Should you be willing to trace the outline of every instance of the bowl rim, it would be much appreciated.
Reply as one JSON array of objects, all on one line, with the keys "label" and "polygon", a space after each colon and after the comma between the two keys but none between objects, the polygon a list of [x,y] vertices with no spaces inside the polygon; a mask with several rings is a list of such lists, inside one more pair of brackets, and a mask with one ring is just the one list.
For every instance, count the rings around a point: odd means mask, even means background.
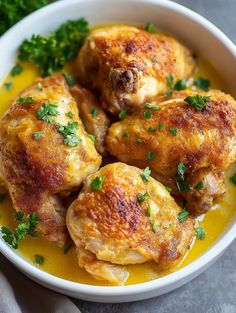
[{"label": "bowl rim", "polygon": [[[147,282],[124,286],[100,286],[84,284],[63,279],[48,273],[38,268],[25,259],[24,256],[14,250],[10,247],[0,238],[0,252],[19,269],[26,274],[47,286],[60,290],[64,290],[68,292],[87,294],[94,296],[120,296],[137,295],[146,292],[151,292],[152,290],[164,288],[181,281],[195,273],[199,272],[209,264],[227,248],[233,241],[236,237],[236,220],[234,220],[215,243],[204,253],[195,260],[184,267],[174,272],[167,275]],[[177,13],[189,18],[196,23],[201,25],[210,33],[217,38],[232,55],[236,57],[236,47],[230,39],[218,28],[206,19],[197,13],[177,3],[167,0],[122,0],[122,4],[133,2],[156,5]],[[5,40],[16,31],[19,26],[25,26],[33,21],[35,16],[42,19],[44,15],[52,12],[56,9],[62,9],[66,6],[77,4],[81,2],[99,2],[99,0],[70,0],[64,1],[62,0],[46,6],[32,13],[20,21],[7,31],[0,39],[0,46],[3,45]],[[112,0],[103,0],[104,3],[111,4]]]}]

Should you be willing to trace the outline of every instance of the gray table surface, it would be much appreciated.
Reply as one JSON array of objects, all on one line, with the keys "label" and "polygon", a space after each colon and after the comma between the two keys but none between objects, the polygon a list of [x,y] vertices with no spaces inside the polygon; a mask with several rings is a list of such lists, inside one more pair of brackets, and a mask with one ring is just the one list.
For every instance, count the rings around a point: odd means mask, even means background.
[{"label": "gray table surface", "polygon": [[[130,303],[120,304],[107,304],[91,303],[83,301],[74,300],[80,309],[82,313],[173,313],[236,313],[236,241],[231,246],[217,262],[197,278],[186,285],[168,294],[148,300]],[[211,21],[230,37],[233,42],[236,43],[236,0],[178,0],[177,2],[188,7],[204,16]]]}]

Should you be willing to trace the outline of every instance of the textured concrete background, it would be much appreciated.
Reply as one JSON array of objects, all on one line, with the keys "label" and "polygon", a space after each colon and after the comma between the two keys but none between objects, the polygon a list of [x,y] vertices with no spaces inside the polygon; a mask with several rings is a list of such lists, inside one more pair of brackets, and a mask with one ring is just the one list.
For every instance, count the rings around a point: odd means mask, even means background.
[{"label": "textured concrete background", "polygon": [[[186,285],[166,295],[155,298],[149,300],[123,304],[101,304],[75,300],[82,313],[236,313],[236,242],[234,242],[221,258],[211,267],[197,278]],[[236,43],[236,0],[178,0],[177,2],[186,6],[199,13],[210,20],[229,36],[234,43]]]}]

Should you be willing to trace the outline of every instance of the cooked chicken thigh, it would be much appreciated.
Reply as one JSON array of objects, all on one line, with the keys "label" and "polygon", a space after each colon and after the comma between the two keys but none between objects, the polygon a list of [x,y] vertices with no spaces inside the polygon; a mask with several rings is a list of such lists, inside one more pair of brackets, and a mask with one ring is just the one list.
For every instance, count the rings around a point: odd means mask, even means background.
[{"label": "cooked chicken thigh", "polygon": [[[20,210],[27,214],[33,212],[37,214],[41,221],[38,228],[46,238],[59,244],[63,244],[66,237],[65,210],[56,194],[65,191],[69,192],[78,187],[88,174],[95,172],[101,164],[101,158],[98,154],[91,139],[87,135],[79,119],[77,106],[62,75],[55,75],[44,79],[23,91],[20,95],[12,104],[0,122],[0,169],[1,175],[4,179],[6,187],[9,191],[15,210]],[[73,116],[73,121],[68,115],[69,111]]]},{"label": "cooked chicken thigh", "polygon": [[78,198],[71,205],[67,213],[67,226],[70,234],[77,248],[79,265],[83,267],[96,278],[110,281],[115,284],[123,284],[128,277],[128,272],[122,265],[142,263],[153,260],[161,267],[166,267],[174,263],[187,252],[194,235],[193,222],[191,216],[181,222],[178,217],[181,210],[164,186],[149,176],[148,168],[143,172],[142,170],[122,163],[114,163],[105,166],[95,173],[87,177],[85,184]]},{"label": "cooked chicken thigh", "polygon": [[81,83],[90,89],[98,90],[103,101],[103,107],[112,113],[117,113],[124,107],[133,110],[158,94],[166,91],[168,87],[167,80],[168,75],[172,74],[175,80],[186,78],[191,72],[195,64],[190,51],[173,38],[162,34],[151,34],[134,26],[127,26],[118,25],[114,26],[108,26],[92,31],[79,53],[77,61],[79,75]]},{"label": "cooked chicken thigh", "polygon": [[71,93],[75,100],[78,106],[79,110],[79,115],[87,132],[95,137],[95,146],[97,150],[100,154],[105,155],[106,153],[104,146],[105,137],[110,123],[109,119],[103,110],[100,108],[99,103],[95,96],[88,90],[78,85],[76,85],[71,88]]},{"label": "cooked chicken thigh", "polygon": [[[182,196],[187,202],[187,209],[198,214],[205,212],[211,207],[214,199],[222,195],[225,191],[223,172],[236,160],[236,101],[230,96],[216,90],[212,90],[207,93],[202,93],[202,97],[191,91],[180,92],[173,94],[172,98],[161,97],[149,104],[145,104],[143,109],[120,122],[114,124],[110,127],[106,141],[109,152],[123,162],[141,167],[150,166],[155,177],[164,184],[171,187],[174,194]],[[191,104],[184,99],[188,96],[194,97],[187,100],[196,102]],[[203,105],[201,109],[198,104]]]}]

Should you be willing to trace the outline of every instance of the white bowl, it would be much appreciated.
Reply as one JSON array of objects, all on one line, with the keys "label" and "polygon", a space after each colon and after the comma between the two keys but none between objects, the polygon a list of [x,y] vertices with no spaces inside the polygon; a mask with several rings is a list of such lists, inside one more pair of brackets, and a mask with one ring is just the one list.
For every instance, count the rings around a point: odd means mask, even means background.
[{"label": "white bowl", "polygon": [[[236,96],[235,82],[236,78],[236,47],[221,31],[201,16],[182,6],[172,2],[164,0],[122,0],[118,1],[108,0],[65,0],[48,6],[32,14],[10,29],[0,40],[0,49],[1,53],[0,64],[0,81],[6,75],[14,64],[18,47],[24,39],[29,37],[34,33],[44,34],[55,29],[61,24],[69,19],[75,19],[83,16],[91,23],[119,22],[140,23],[153,22],[161,29],[175,35],[193,49],[200,52],[218,71],[226,82],[232,95]],[[4,241],[0,239],[0,251],[23,273],[38,283],[51,289],[76,298],[92,301],[105,302],[123,302],[139,300],[157,296],[172,290],[186,283],[198,275],[219,257],[236,236],[236,221],[235,219],[220,238],[209,250],[196,260],[178,271],[161,278],[148,282],[129,286],[115,287],[103,287],[87,285],[64,280],[49,274],[33,266],[22,256],[8,246]]]}]

